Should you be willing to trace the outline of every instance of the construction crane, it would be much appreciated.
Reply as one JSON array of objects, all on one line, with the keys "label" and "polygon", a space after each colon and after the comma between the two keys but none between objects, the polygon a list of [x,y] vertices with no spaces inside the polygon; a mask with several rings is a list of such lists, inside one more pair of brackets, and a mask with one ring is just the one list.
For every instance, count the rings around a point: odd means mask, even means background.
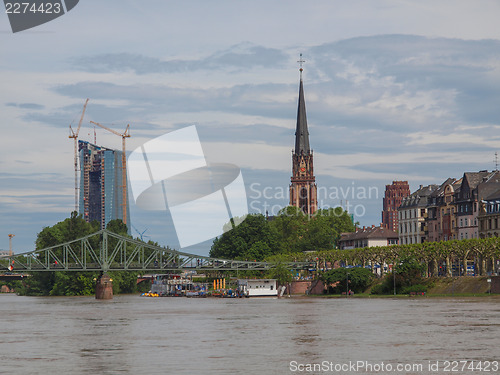
[{"label": "construction crane", "polygon": [[124,133],[122,134],[103,125],[93,121],[89,121],[92,123],[118,136],[122,137],[122,195],[123,193],[122,202],[122,220],[125,225],[127,225],[127,187],[126,166],[126,138],[130,137],[129,129],[130,127],[129,123],[126,128]]},{"label": "construction crane", "polygon": [[69,126],[70,132],[69,138],[74,138],[74,162],[75,184],[75,211],[78,212],[78,137],[81,126],[86,108],[89,99],[87,98],[85,102],[80,120],[76,132],[72,129],[71,125]]},{"label": "construction crane", "polygon": [[13,234],[8,234],[9,240],[9,256],[12,256],[13,255],[12,244],[12,238],[16,236]]}]

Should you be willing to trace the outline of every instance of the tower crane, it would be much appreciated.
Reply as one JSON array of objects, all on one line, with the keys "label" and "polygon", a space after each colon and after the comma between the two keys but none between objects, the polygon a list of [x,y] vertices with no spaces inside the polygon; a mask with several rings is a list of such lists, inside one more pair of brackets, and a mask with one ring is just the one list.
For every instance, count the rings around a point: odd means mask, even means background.
[{"label": "tower crane", "polygon": [[72,129],[71,125],[69,126],[70,132],[69,138],[74,138],[74,161],[75,183],[75,211],[78,212],[78,137],[81,126],[86,108],[89,99],[87,98],[85,102],[80,120],[76,132]]},{"label": "tower crane", "polygon": [[122,220],[125,225],[127,225],[127,187],[126,166],[126,138],[130,137],[129,129],[130,125],[128,124],[123,134],[109,128],[99,123],[93,121],[89,121],[92,123],[118,136],[122,137],[122,195],[123,193],[122,202]]}]

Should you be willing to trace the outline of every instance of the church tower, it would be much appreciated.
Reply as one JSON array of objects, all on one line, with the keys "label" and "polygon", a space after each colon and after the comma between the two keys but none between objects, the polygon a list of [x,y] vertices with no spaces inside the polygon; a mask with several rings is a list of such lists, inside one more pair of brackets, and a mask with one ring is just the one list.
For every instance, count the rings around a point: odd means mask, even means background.
[{"label": "church tower", "polygon": [[297,119],[295,137],[295,148],[292,152],[292,172],[290,190],[290,205],[301,208],[304,213],[308,215],[314,214],[317,209],[317,187],[315,183],[315,179],[313,165],[313,153],[310,148],[304,94],[302,74],[303,70],[302,65],[304,61],[300,53],[300,70],[300,77]]}]

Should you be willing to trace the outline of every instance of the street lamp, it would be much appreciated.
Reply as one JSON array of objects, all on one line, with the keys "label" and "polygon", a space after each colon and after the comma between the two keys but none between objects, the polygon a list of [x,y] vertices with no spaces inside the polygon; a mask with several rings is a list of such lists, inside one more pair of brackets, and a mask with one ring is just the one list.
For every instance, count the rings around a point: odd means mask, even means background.
[{"label": "street lamp", "polygon": [[346,276],[346,298],[348,297],[349,293],[348,294],[349,286],[349,273],[347,273]]},{"label": "street lamp", "polygon": [[396,287],[395,272],[395,265],[393,262],[392,268],[393,278],[394,292],[394,296],[396,296]]}]

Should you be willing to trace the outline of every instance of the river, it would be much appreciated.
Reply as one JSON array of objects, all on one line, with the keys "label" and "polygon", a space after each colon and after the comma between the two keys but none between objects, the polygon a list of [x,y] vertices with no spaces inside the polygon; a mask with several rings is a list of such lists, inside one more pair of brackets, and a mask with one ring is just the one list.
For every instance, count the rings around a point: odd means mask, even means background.
[{"label": "river", "polygon": [[[98,301],[90,297],[24,297],[13,295],[0,295],[0,374],[289,374],[364,373],[441,374],[497,373],[494,361],[500,361],[500,299],[496,297],[470,298],[337,298],[230,299],[148,298],[131,295],[117,296],[111,301]],[[471,365],[484,367],[481,371],[462,368]],[[456,365],[451,361],[467,361]]]}]

